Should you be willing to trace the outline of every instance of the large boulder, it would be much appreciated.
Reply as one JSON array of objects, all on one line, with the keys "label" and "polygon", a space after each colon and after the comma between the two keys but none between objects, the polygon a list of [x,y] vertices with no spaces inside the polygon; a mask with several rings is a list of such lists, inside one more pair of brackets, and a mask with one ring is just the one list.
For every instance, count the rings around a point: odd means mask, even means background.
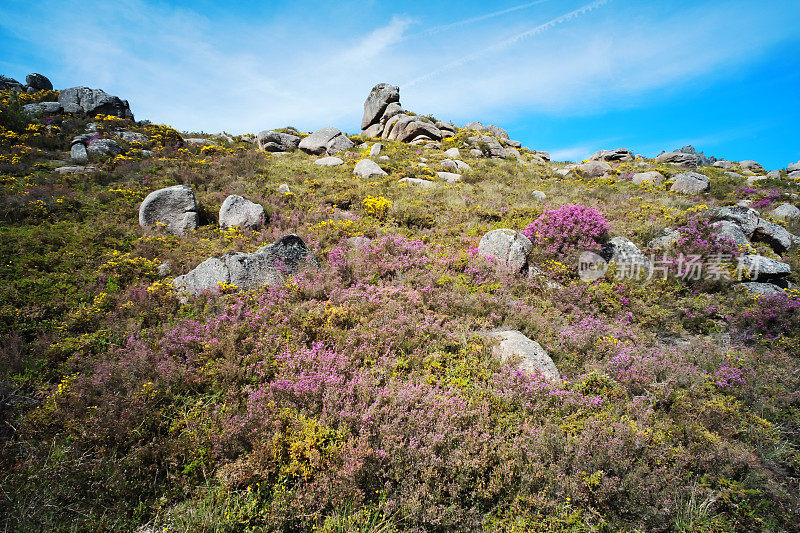
[{"label": "large boulder", "polygon": [[487,135],[479,135],[470,137],[467,139],[475,148],[480,150],[483,155],[496,158],[504,158],[506,155],[506,150],[494,137]]},{"label": "large boulder", "polygon": [[89,155],[100,157],[109,157],[122,154],[124,151],[117,142],[111,139],[93,139],[88,144],[86,149]]},{"label": "large boulder", "polygon": [[772,281],[789,276],[791,273],[791,268],[788,264],[763,256],[755,254],[751,254],[741,257],[739,260],[738,271],[741,275],[743,279],[755,281]]},{"label": "large boulder", "polygon": [[367,159],[363,159],[356,164],[354,170],[354,174],[368,179],[374,177],[386,176],[387,174],[378,164],[371,160]]},{"label": "large boulder", "polygon": [[693,172],[684,172],[674,177],[674,181],[670,189],[671,191],[683,194],[697,194],[708,191],[710,188],[710,180],[707,176]]},{"label": "large boulder", "polygon": [[763,166],[755,161],[751,160],[746,160],[738,162],[742,168],[756,172],[763,172],[764,170]]},{"label": "large boulder", "polygon": [[76,163],[82,164],[88,162],[88,153],[87,149],[85,145],[81,143],[76,143],[71,146],[70,156],[72,161]]},{"label": "large boulder", "polygon": [[754,241],[764,242],[768,244],[778,253],[782,253],[790,249],[793,242],[792,235],[783,227],[760,218],[759,221],[750,239]]},{"label": "large boulder", "polygon": [[306,268],[318,268],[318,263],[302,239],[296,235],[292,234],[283,237],[274,243],[264,247],[251,254],[239,252],[230,252],[218,257],[209,258],[187,274],[175,278],[173,282],[177,289],[190,294],[196,294],[202,291],[217,288],[221,283],[233,285],[243,290],[250,290],[266,285],[279,285],[285,282],[285,276],[295,274]]},{"label": "large boulder", "polygon": [[695,154],[689,154],[681,152],[667,152],[660,154],[656,157],[656,161],[664,163],[671,163],[684,168],[693,169],[698,168],[700,161],[700,157]]},{"label": "large boulder", "polygon": [[723,221],[729,221],[739,226],[747,238],[749,239],[758,225],[760,218],[758,211],[749,207],[736,205],[738,206],[725,206],[714,208],[708,211],[708,216],[712,222]]},{"label": "large boulder", "polygon": [[608,163],[600,161],[589,161],[578,166],[578,169],[584,173],[589,177],[593,178],[597,178],[611,174],[612,167]]},{"label": "large boulder", "polygon": [[195,196],[190,186],[186,185],[176,185],[151,192],[141,204],[139,212],[139,224],[143,227],[155,227],[162,224],[165,230],[173,234],[182,235],[185,231],[197,228],[199,221],[198,208]]},{"label": "large boulder", "polygon": [[686,154],[697,155],[697,161],[699,166],[708,166],[713,165],[717,161],[715,157],[708,157],[702,152],[697,153],[695,147],[688,145],[674,151]]},{"label": "large boulder", "polygon": [[374,86],[364,104],[364,111],[361,124],[361,129],[366,130],[369,126],[380,123],[381,119],[389,104],[394,103],[398,103],[399,108],[399,87],[384,83]]},{"label": "large boulder", "polygon": [[749,294],[756,296],[765,296],[784,293],[784,289],[772,283],[756,282],[744,282],[740,284]]},{"label": "large boulder", "polygon": [[604,161],[608,162],[613,161],[634,161],[634,154],[629,149],[620,148],[613,150],[601,150],[594,153],[590,159],[594,161]]},{"label": "large boulder", "polygon": [[792,163],[787,166],[787,173],[789,179],[800,179],[800,162]]},{"label": "large boulder", "polygon": [[259,133],[256,137],[256,142],[258,149],[271,152],[285,152],[297,148],[300,142],[300,137],[270,130],[266,130]]},{"label": "large boulder", "polygon": [[30,89],[34,92],[41,91],[48,91],[53,90],[53,86],[49,79],[43,75],[36,73],[31,73],[26,76],[26,83],[29,89]]},{"label": "large boulder", "polygon": [[345,134],[335,127],[325,127],[314,132],[300,141],[298,146],[302,150],[308,153],[319,155],[333,155],[339,152],[348,150],[355,146],[355,145]]},{"label": "large boulder", "polygon": [[720,220],[722,221],[713,222],[712,225],[715,229],[715,234],[720,237],[730,240],[738,246],[742,247],[746,247],[749,243],[747,235],[743,231],[741,226],[733,222],[726,220]]},{"label": "large boulder", "polygon": [[648,274],[651,265],[649,259],[645,256],[633,242],[626,238],[622,237],[615,237],[605,244],[601,255],[607,262],[616,264],[617,268],[617,275],[621,277],[628,277],[637,279]]},{"label": "large boulder", "polygon": [[222,229],[234,227],[239,227],[254,230],[262,226],[264,219],[264,208],[259,204],[253,202],[239,195],[231,195],[226,198],[221,207],[219,213],[219,224]]},{"label": "large boulder", "polygon": [[510,137],[506,130],[498,126],[494,125],[488,125],[483,128],[483,130],[492,134],[495,138],[501,139],[508,140]]},{"label": "large boulder", "polygon": [[639,173],[634,173],[632,177],[632,182],[638,185],[643,185],[647,184],[652,185],[660,185],[664,180],[664,176],[660,173],[656,171],[649,171],[645,172]]},{"label": "large boulder", "polygon": [[12,78],[0,75],[0,90],[7,91],[16,91],[21,92],[24,90],[24,86],[18,81]]},{"label": "large boulder", "polygon": [[442,137],[441,131],[432,123],[413,117],[407,117],[413,119],[405,122],[393,129],[393,136],[388,137],[403,142],[408,142],[413,141],[421,136],[433,140],[440,140]]},{"label": "large boulder", "polygon": [[98,114],[110,115],[124,118],[133,119],[134,117],[127,102],[115,96],[110,95],[104,91],[99,89],[93,89],[86,87],[74,87],[62,90],[59,94],[58,100],[66,113],[84,113],[90,116],[94,116]]},{"label": "large boulder", "polygon": [[791,204],[785,203],[772,210],[771,213],[772,217],[776,219],[776,220],[787,221],[800,218],[800,209]]},{"label": "large boulder", "polygon": [[529,374],[538,374],[550,381],[560,381],[560,374],[553,360],[539,343],[530,339],[518,331],[499,331],[485,334],[484,336],[491,345],[492,354],[500,359],[501,363],[515,363],[516,367]]},{"label": "large boulder", "polygon": [[494,258],[498,263],[518,272],[524,268],[527,262],[527,258],[531,251],[533,246],[531,241],[524,235],[513,230],[504,228],[505,229],[498,229],[487,232],[480,240],[478,248],[478,254],[483,257]]}]

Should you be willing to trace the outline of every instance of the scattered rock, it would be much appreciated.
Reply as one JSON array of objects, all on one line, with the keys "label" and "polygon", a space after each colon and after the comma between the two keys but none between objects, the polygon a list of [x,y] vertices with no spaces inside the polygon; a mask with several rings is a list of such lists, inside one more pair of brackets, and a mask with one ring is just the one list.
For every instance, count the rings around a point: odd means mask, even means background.
[{"label": "scattered rock", "polygon": [[725,206],[714,208],[708,211],[708,215],[711,221],[728,221],[732,222],[740,227],[748,239],[751,237],[755,229],[758,225],[760,218],[758,211],[748,207],[740,206]]},{"label": "scattered rock", "polygon": [[800,209],[791,204],[785,203],[775,208],[771,213],[772,217],[778,220],[784,221],[788,221],[794,219],[800,218]]},{"label": "scattered rock", "polygon": [[356,164],[353,173],[367,179],[374,177],[386,176],[387,174],[378,164],[371,160],[367,159],[363,159]]},{"label": "scattered rock", "polygon": [[730,169],[733,167],[733,163],[729,161],[725,160],[719,160],[714,163],[713,162],[713,167],[721,168],[726,169]]},{"label": "scattered rock", "polygon": [[531,194],[534,199],[540,202],[543,202],[547,197],[545,193],[541,191],[536,190],[531,193]]},{"label": "scattered rock", "polygon": [[481,239],[478,248],[479,256],[495,258],[500,264],[508,267],[517,272],[521,271],[525,266],[527,262],[527,258],[532,249],[532,243],[525,235],[510,229],[498,229],[487,232]]},{"label": "scattered rock", "polygon": [[338,129],[334,127],[325,127],[315,132],[301,140],[299,144],[299,148],[308,153],[319,155],[333,155],[338,152],[347,151],[356,145],[347,136]]},{"label": "scattered rock", "polygon": [[693,172],[684,172],[674,177],[674,182],[670,189],[671,191],[686,194],[697,194],[708,191],[710,188],[710,180],[707,176]]},{"label": "scattered rock", "polygon": [[778,253],[782,253],[790,249],[793,242],[792,235],[783,227],[760,218],[759,221],[750,239],[754,241],[764,242],[768,244]]},{"label": "scattered rock", "polygon": [[185,144],[191,146],[218,146],[218,143],[214,140],[202,138],[185,138],[184,141]]},{"label": "scattered rock", "polygon": [[264,219],[264,210],[262,206],[238,195],[231,195],[226,198],[221,207],[219,213],[219,224],[222,229],[227,229],[233,227],[237,227],[254,230],[258,229],[262,226]]},{"label": "scattered rock", "polygon": [[651,265],[649,260],[632,241],[623,237],[614,237],[609,242],[604,245],[603,251],[600,255],[610,263],[615,263],[618,270],[622,269],[631,277],[638,278],[645,275],[646,277]]},{"label": "scattered rock", "polygon": [[[755,175],[757,176],[750,176],[746,179],[748,186],[752,186],[758,182],[767,179],[767,176],[759,175]],[[729,172],[726,174],[730,175],[734,175],[740,177],[744,177],[732,172]]]},{"label": "scattered rock", "polygon": [[12,78],[0,75],[0,90],[7,91],[15,91],[22,92],[24,88],[22,84],[18,81]]},{"label": "scattered rock", "polygon": [[290,188],[286,183],[282,184],[278,187],[277,191],[282,194],[291,194]]},{"label": "scattered rock", "polygon": [[54,171],[60,174],[65,174],[84,173],[93,172],[97,170],[95,167],[89,166],[63,166],[54,169]]},{"label": "scattered rock", "polygon": [[457,159],[460,157],[460,153],[459,149],[454,147],[449,149],[444,152],[444,156],[445,155],[450,158]]},{"label": "scattered rock", "polygon": [[315,160],[314,163],[315,165],[328,167],[341,165],[345,162],[341,158],[333,156],[326,156],[328,157],[323,157]]},{"label": "scattered rock", "polygon": [[141,133],[129,131],[122,131],[120,132],[116,132],[115,136],[127,142],[133,142],[144,143],[150,140],[146,135]]},{"label": "scattered rock", "polygon": [[771,179],[780,179],[781,177],[781,172],[778,170],[775,170],[767,172],[766,177],[766,178]]},{"label": "scattered rock", "polygon": [[202,291],[217,288],[220,283],[231,284],[243,290],[251,290],[266,285],[279,285],[284,283],[285,275],[297,273],[306,268],[315,268],[319,266],[315,258],[302,239],[296,235],[292,234],[283,237],[274,243],[264,247],[251,254],[239,252],[230,252],[218,257],[209,258],[187,274],[176,277],[173,283],[179,290],[191,294],[196,294]]},{"label": "scattered rock", "polygon": [[461,175],[456,173],[444,172],[437,172],[437,175],[442,179],[446,181],[451,184],[457,182],[461,180]]},{"label": "scattered rock", "polygon": [[369,155],[372,157],[380,155],[383,145],[382,143],[375,143],[370,149]]},{"label": "scattered rock", "polygon": [[168,232],[177,235],[181,235],[187,230],[196,229],[199,222],[198,208],[195,196],[190,186],[186,185],[176,185],[151,192],[141,204],[139,212],[139,224],[143,227],[154,227],[158,224],[163,224]]},{"label": "scattered rock", "polygon": [[632,182],[638,185],[648,184],[651,185],[660,185],[664,180],[664,176],[660,173],[656,171],[648,171],[646,172],[638,173],[634,173],[632,177]]},{"label": "scattered rock", "polygon": [[695,154],[689,154],[681,152],[666,152],[656,156],[656,161],[664,163],[670,163],[684,168],[693,169],[697,168],[699,166],[700,158]]},{"label": "scattered rock", "polygon": [[297,148],[300,142],[300,137],[285,133],[278,132],[271,130],[266,130],[258,133],[255,140],[258,149],[270,152],[286,152]]},{"label": "scattered rock", "polygon": [[72,145],[70,153],[71,159],[73,162],[81,164],[82,163],[86,163],[88,160],[88,153],[85,145],[81,143],[76,143]]},{"label": "scattered rock", "polygon": [[425,188],[430,188],[435,186],[436,184],[431,181],[418,178],[401,178],[398,182],[410,185],[419,186]]},{"label": "scattered rock", "polygon": [[481,155],[485,155],[489,157],[500,158],[504,158],[506,155],[506,149],[493,137],[487,135],[471,136],[467,140],[477,149],[481,152]]},{"label": "scattered rock", "polygon": [[53,86],[50,80],[45,76],[37,73],[33,73],[26,76],[26,83],[29,89],[33,89],[33,92],[43,91],[49,91],[53,90]]},{"label": "scattered rock", "polygon": [[764,170],[763,166],[755,161],[749,160],[739,161],[739,164],[742,168],[756,172],[763,172]]},{"label": "scattered rock", "polygon": [[697,156],[698,166],[710,166],[716,162],[716,157],[706,157],[703,152],[696,152],[695,148],[691,145],[687,145],[678,150],[674,152],[678,152]]},{"label": "scattered rock", "polygon": [[756,254],[751,254],[745,256],[740,259],[739,267],[744,277],[752,281],[759,281],[774,280],[780,278],[784,278],[791,274],[791,269],[788,264]]},{"label": "scattered rock", "polygon": [[171,265],[169,261],[168,261],[161,263],[157,268],[158,275],[163,278],[163,277],[167,277],[170,274],[171,270]]},{"label": "scattered rock", "polygon": [[715,222],[711,224],[716,230],[715,234],[732,241],[738,246],[742,246],[746,247],[749,243],[748,238],[740,226],[733,222],[726,220]]},{"label": "scattered rock", "polygon": [[86,149],[89,155],[100,157],[107,157],[122,154],[124,151],[117,142],[111,139],[95,139],[90,141]]},{"label": "scattered rock", "polygon": [[441,163],[442,167],[453,168],[462,171],[469,171],[473,169],[466,163],[462,161],[457,159],[453,160],[449,159],[444,159]]},{"label": "scattered rock", "polygon": [[761,296],[784,293],[783,289],[771,283],[755,282],[744,282],[739,285],[752,295]]},{"label": "scattered rock", "polygon": [[623,148],[621,148],[614,150],[601,150],[594,153],[590,159],[594,161],[604,161],[608,162],[613,161],[633,161],[634,157],[631,151]]},{"label": "scattered rock", "polygon": [[648,243],[648,247],[655,250],[659,249],[668,248],[673,244],[680,240],[681,236],[681,232],[668,227],[662,230],[662,234],[655,238]]},{"label": "scattered rock", "polygon": [[50,115],[59,113],[63,110],[61,104],[58,102],[42,102],[38,103],[25,104],[23,107],[24,112],[29,115],[35,115],[39,113],[46,115]]},{"label": "scattered rock", "polygon": [[597,178],[610,175],[612,168],[608,163],[600,161],[589,161],[578,166],[578,169],[584,173],[589,177],[593,178]]},{"label": "scattered rock", "polygon": [[127,101],[122,100],[115,96],[110,95],[104,91],[99,89],[91,89],[87,87],[74,87],[62,90],[59,94],[58,100],[66,113],[84,113],[90,116],[94,116],[98,114],[110,115],[128,119],[134,119],[133,114]]},{"label": "scattered rock", "polygon": [[485,338],[492,343],[491,349],[494,356],[499,358],[502,363],[515,363],[516,367],[523,371],[533,374],[538,374],[551,381],[560,381],[560,374],[552,359],[539,343],[530,339],[518,331],[500,331],[484,334]]}]

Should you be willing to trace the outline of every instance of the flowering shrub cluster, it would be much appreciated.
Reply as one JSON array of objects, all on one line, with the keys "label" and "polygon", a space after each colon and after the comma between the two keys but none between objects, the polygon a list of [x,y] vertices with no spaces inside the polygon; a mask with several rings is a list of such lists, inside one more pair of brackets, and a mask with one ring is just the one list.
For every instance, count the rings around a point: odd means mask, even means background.
[{"label": "flowering shrub cluster", "polygon": [[603,213],[594,208],[578,204],[572,204],[553,209],[547,210],[521,232],[532,240],[536,245],[543,246],[546,252],[561,257],[565,257],[576,251],[588,250],[593,251],[599,251],[608,234],[610,226]]}]

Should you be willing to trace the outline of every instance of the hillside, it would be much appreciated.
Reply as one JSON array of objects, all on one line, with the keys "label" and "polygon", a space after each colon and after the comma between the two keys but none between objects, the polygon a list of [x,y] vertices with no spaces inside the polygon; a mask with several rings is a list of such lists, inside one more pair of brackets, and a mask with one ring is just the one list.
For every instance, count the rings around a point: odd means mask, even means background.
[{"label": "hillside", "polygon": [[4,531],[542,531],[797,531],[800,514],[800,292],[795,284],[800,266],[800,163],[767,172],[756,161],[720,161],[687,147],[647,159],[626,149],[603,150],[578,163],[551,161],[545,147],[522,147],[501,128],[474,122],[461,127],[403,109],[397,87],[380,83],[366,98],[361,132],[351,136],[333,127],[305,134],[290,127],[239,136],[181,133],[168,126],[135,120],[127,101],[91,88],[54,89],[43,75],[33,75],[23,84],[0,78],[0,527]]}]

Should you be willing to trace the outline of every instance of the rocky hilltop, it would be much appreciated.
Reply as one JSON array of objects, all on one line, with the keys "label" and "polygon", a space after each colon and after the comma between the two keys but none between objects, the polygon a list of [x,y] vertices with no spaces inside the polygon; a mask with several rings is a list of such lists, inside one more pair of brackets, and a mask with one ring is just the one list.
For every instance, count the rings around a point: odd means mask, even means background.
[{"label": "rocky hilltop", "polygon": [[275,127],[242,135],[189,133],[135,118],[127,101],[98,89],[75,87],[59,90],[42,74],[30,74],[23,83],[0,76],[0,316],[0,522],[7,531],[792,531],[799,520],[797,415],[800,384],[800,253],[800,162],[769,170],[754,160],[727,161],[686,146],[650,158],[623,147],[600,150],[579,162],[553,162],[547,151],[524,146],[500,126],[471,122],[461,126],[402,108],[399,87],[381,82],[366,95],[359,132],[349,134],[332,125],[310,132]]}]

